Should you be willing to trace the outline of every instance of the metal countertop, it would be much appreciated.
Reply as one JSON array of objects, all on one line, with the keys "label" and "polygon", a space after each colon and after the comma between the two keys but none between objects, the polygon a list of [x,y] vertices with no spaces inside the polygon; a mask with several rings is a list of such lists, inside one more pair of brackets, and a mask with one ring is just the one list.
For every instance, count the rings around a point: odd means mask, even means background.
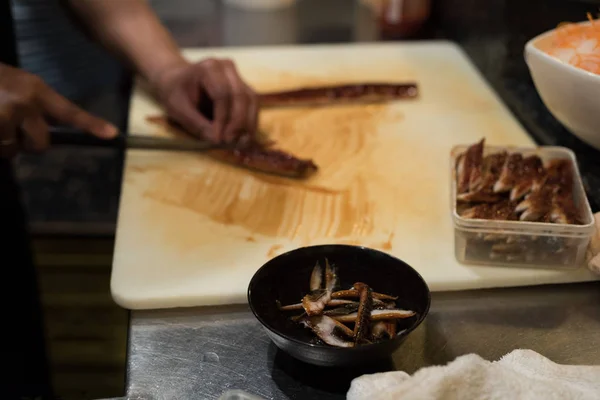
[{"label": "metal countertop", "polygon": [[292,359],[272,344],[260,325],[246,306],[212,307],[185,309],[137,311],[132,315],[130,336],[127,393],[128,399],[217,399],[227,389],[239,389],[270,399],[344,399],[351,379],[364,373],[398,369],[411,373],[424,366],[446,363],[463,354],[474,353],[492,361],[517,348],[532,349],[558,363],[575,364],[600,364],[600,282],[593,283],[439,293],[433,293],[430,313],[422,325],[412,333],[390,360],[360,369],[331,369],[311,366]]}]

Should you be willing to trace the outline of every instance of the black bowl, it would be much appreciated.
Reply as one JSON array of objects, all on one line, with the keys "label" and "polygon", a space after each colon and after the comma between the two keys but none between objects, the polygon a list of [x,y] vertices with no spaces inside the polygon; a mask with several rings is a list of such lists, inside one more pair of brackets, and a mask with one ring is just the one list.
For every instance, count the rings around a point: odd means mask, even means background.
[{"label": "black bowl", "polygon": [[[319,245],[296,249],[271,259],[256,272],[249,284],[248,297],[250,308],[258,320],[266,329],[268,335],[277,347],[294,357],[305,362],[322,366],[348,366],[376,362],[381,359],[389,358],[399,347],[408,335],[422,323],[428,313],[430,305],[430,291],[425,281],[417,271],[402,261],[383,252],[368,248],[348,245]],[[313,268],[318,259],[322,264],[325,258],[337,266],[337,271],[342,288],[349,288],[356,282],[364,282],[377,292],[398,296],[397,307],[416,311],[416,316],[401,321],[398,328],[399,335],[389,340],[350,348],[339,348],[317,343],[312,332],[298,323],[291,321],[289,317],[302,311],[280,311],[277,306],[276,299],[284,305],[298,303],[309,290],[309,279]]]}]

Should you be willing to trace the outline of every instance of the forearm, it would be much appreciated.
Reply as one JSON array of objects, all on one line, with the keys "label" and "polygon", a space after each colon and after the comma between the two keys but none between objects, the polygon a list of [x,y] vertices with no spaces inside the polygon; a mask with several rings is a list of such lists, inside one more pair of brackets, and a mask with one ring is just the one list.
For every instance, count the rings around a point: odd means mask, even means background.
[{"label": "forearm", "polygon": [[169,33],[161,23],[154,12],[145,0],[65,0],[71,9],[86,27],[91,35],[105,47],[127,61],[142,76],[150,82],[158,81],[161,72],[171,67],[185,62],[176,44]]}]

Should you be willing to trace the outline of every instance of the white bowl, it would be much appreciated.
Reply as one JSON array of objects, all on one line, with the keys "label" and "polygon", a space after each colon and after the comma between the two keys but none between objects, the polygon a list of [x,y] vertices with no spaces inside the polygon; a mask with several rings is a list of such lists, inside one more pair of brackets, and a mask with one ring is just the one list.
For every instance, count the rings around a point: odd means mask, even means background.
[{"label": "white bowl", "polygon": [[[570,131],[583,141],[600,150],[600,76],[568,64],[547,54],[543,50],[549,48],[551,44],[551,36],[554,30],[539,35],[527,42],[525,49],[525,58],[535,86],[543,102],[553,116]],[[588,24],[591,22],[582,22],[581,24]]]}]

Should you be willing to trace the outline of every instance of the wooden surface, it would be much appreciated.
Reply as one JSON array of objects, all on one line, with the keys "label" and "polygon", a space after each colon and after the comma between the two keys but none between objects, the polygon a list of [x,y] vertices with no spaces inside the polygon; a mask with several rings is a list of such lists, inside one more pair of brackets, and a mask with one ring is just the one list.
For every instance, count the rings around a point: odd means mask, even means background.
[{"label": "wooden surface", "polygon": [[[242,303],[252,274],[268,259],[296,247],[322,243],[353,243],[381,249],[406,261],[422,274],[433,291],[591,280],[586,270],[571,272],[458,265],[454,257],[452,224],[450,212],[449,156],[452,145],[474,142],[485,136],[489,144],[527,146],[534,144],[458,48],[446,42],[406,43],[198,50],[186,50],[186,56],[194,61],[208,56],[232,57],[244,78],[259,92],[310,85],[372,81],[395,82],[416,81],[420,89],[420,99],[384,104],[266,110],[261,113],[260,126],[283,147],[303,157],[312,157],[321,169],[318,175],[303,183],[264,176],[221,164],[202,155],[141,151],[128,151],[119,216],[111,286],[114,299],[123,307],[135,309]],[[170,135],[146,123],[145,117],[161,111],[137,86],[131,101],[129,132],[153,135]]]}]

